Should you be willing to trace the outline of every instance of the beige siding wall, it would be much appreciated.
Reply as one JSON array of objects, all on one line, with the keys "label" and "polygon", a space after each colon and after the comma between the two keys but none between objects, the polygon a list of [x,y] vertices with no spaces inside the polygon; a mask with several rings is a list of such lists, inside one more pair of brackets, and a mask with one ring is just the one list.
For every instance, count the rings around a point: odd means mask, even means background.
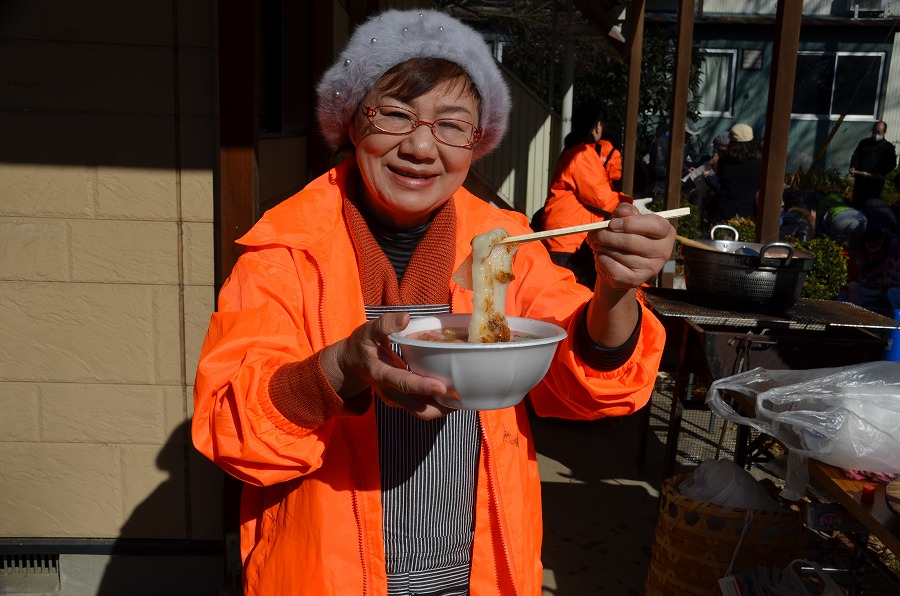
[{"label": "beige siding wall", "polygon": [[213,304],[212,166],[215,153],[214,74],[215,2],[99,1],[36,0],[5,3],[0,12],[0,89],[0,125],[3,141],[0,151],[0,483],[0,537],[216,538],[221,532],[221,473],[191,450],[187,426],[196,358]]},{"label": "beige siding wall", "polygon": [[474,164],[473,169],[485,179],[505,202],[507,207],[516,209],[531,217],[536,210],[542,207],[548,191],[554,167],[562,146],[560,136],[561,122],[559,116],[553,112],[523,84],[511,74],[503,70],[511,92],[513,109],[510,115],[509,129],[500,146],[493,152]]}]

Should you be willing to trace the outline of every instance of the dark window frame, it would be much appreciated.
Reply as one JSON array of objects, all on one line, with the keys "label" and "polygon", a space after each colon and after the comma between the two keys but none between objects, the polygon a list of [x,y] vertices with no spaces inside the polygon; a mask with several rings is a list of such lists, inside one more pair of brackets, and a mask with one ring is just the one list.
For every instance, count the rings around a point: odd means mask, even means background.
[{"label": "dark window frame", "polygon": [[[861,68],[854,68],[850,62],[861,59],[870,59],[870,66],[877,66],[877,73],[867,70],[861,77],[857,76],[853,82],[859,84],[867,83],[868,88],[862,87],[863,99],[870,108],[852,113],[848,112],[844,119],[848,121],[870,121],[878,119],[880,113],[885,81],[886,52],[818,51],[799,51],[798,56],[797,73],[795,79],[794,94],[791,117],[795,120],[836,120],[840,118],[845,104],[859,97],[859,92],[855,89],[851,93],[848,87],[839,85],[840,77],[862,72]],[[809,93],[809,89],[820,88],[818,94]],[[812,78],[818,71],[820,76],[819,80]],[[827,89],[827,97],[823,97],[823,89]],[[798,103],[806,101],[806,106],[798,106]],[[801,111],[798,107],[808,107]],[[817,64],[815,58],[819,59]]]},{"label": "dark window frame", "polygon": [[728,92],[727,109],[723,111],[719,110],[711,110],[703,109],[702,97],[698,98],[700,108],[698,112],[701,117],[719,117],[730,118],[734,117],[735,103],[736,84],[738,65],[738,49],[734,48],[701,48],[700,51],[704,58],[704,63],[708,55],[731,56],[729,78],[726,83]]}]

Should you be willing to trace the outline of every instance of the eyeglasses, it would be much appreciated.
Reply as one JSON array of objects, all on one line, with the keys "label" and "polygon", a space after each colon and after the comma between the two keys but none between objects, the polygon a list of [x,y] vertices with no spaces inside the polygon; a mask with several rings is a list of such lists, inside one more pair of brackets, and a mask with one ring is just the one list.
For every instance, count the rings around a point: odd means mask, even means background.
[{"label": "eyeglasses", "polygon": [[388,134],[400,136],[410,134],[420,125],[427,125],[438,142],[449,146],[461,148],[471,148],[480,140],[483,130],[466,121],[452,118],[441,118],[431,122],[422,120],[412,111],[396,106],[364,106],[367,119],[378,130]]}]

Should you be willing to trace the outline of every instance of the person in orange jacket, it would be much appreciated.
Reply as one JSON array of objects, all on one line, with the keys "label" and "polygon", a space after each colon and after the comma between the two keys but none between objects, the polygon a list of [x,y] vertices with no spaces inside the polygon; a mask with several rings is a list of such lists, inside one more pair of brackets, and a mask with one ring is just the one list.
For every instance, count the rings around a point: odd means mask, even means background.
[{"label": "person in orange jacket", "polygon": [[[412,316],[444,312],[471,313],[473,294],[450,278],[469,253],[473,236],[501,226],[513,235],[530,231],[524,214],[496,208],[461,187],[472,162],[494,149],[506,130],[510,104],[507,86],[485,43],[475,31],[439,11],[385,11],[362,24],[317,87],[319,123],[335,151],[350,147],[352,156],[267,213],[239,242],[246,248],[223,287],[201,351],[195,384],[192,434],[195,447],[244,484],[241,503],[241,547],[245,595],[513,594],[535,596],[542,592],[540,480],[525,405],[490,411],[453,410],[432,399],[449,393],[442,381],[413,374],[394,357],[385,358],[389,334],[404,329]],[[610,228],[589,235],[600,273],[595,290],[576,284],[570,272],[553,264],[541,243],[522,244],[516,255],[506,301],[507,314],[554,322],[568,330],[544,379],[528,396],[537,415],[584,419],[631,414],[648,403],[664,345],[664,329],[637,297],[636,288],[656,275],[671,254],[675,231],[667,221],[624,204],[613,212]]]},{"label": "person in orange jacket", "polygon": [[[558,160],[543,211],[542,224],[544,229],[557,229],[602,221],[609,218],[620,202],[633,202],[633,198],[613,189],[613,183],[620,178],[622,169],[621,154],[610,142],[601,138],[607,123],[606,110],[599,104],[581,104],[573,111],[572,130],[565,138],[563,151]],[[545,243],[555,263],[573,270],[579,279],[584,279],[583,266],[573,260],[576,252],[587,238],[587,232],[545,239]],[[593,287],[593,272],[588,272],[588,286]]]}]

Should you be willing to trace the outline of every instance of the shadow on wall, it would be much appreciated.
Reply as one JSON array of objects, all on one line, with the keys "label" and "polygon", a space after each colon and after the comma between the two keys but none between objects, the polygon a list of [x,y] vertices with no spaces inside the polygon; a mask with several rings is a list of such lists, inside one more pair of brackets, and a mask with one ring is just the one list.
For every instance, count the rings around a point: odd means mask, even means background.
[{"label": "shadow on wall", "polygon": [[[231,582],[226,580],[222,540],[193,540],[192,491],[215,495],[221,492],[214,486],[198,487],[198,483],[221,483],[221,471],[193,448],[190,437],[190,421],[186,421],[175,430],[156,456],[156,467],[167,473],[167,477],[133,512],[121,529],[119,538],[111,548],[110,556],[96,594],[100,596],[181,596],[219,596],[228,592],[223,588],[231,588]],[[213,512],[217,520],[221,520],[221,496],[213,502],[203,502],[195,508]]]}]

